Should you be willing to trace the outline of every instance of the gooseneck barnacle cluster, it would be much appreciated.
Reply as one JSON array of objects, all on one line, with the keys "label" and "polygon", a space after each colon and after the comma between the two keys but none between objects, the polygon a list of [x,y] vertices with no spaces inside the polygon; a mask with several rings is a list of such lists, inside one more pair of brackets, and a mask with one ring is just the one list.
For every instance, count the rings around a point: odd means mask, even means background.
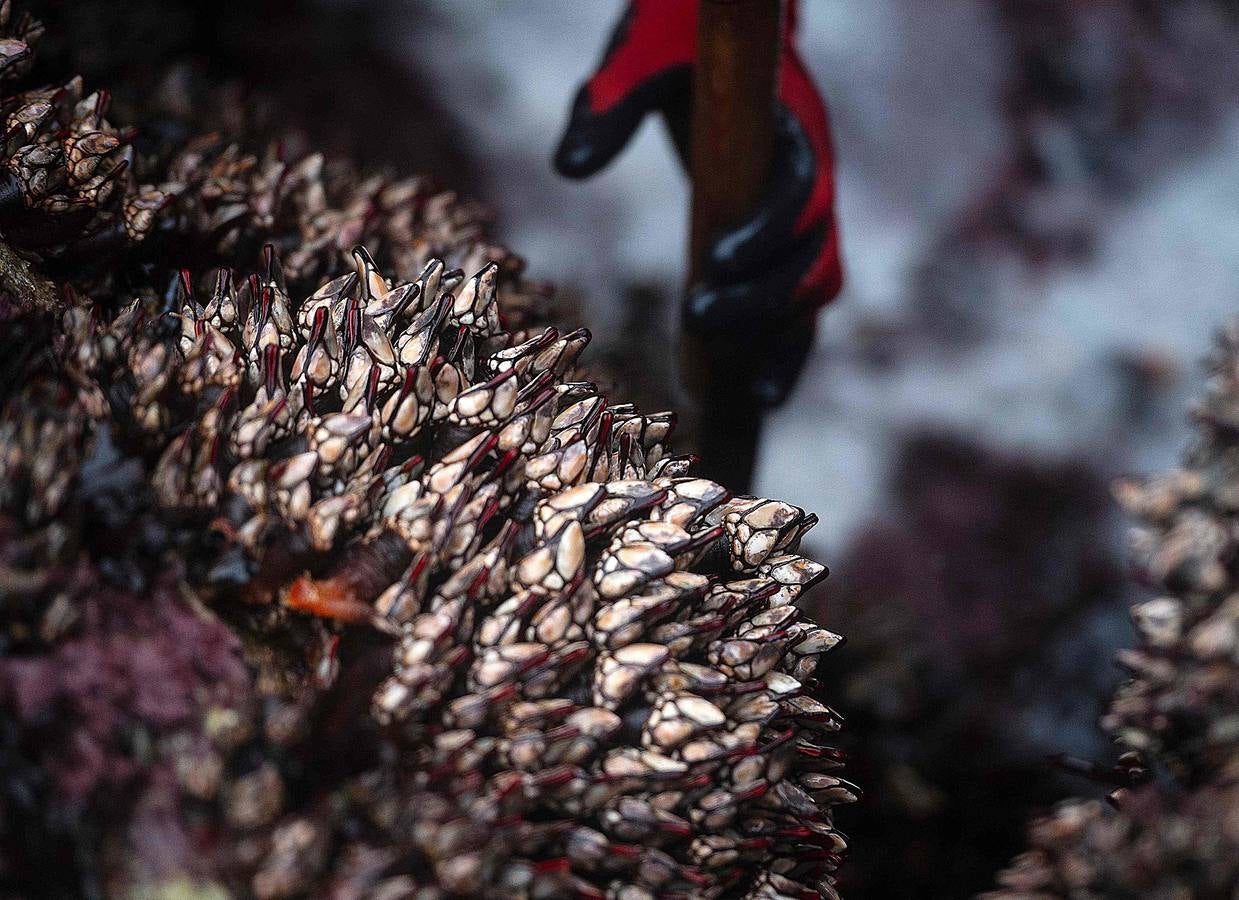
[{"label": "gooseneck barnacle cluster", "polygon": [[[6,95],[4,152],[0,452],[0,578],[6,595],[0,678],[4,874],[28,890],[57,884],[135,892],[176,887],[205,895],[441,897],[834,896],[832,874],[846,845],[832,824],[831,806],[856,799],[829,738],[841,721],[818,697],[817,660],[841,639],[807,619],[795,603],[826,571],[797,552],[815,517],[786,502],[730,495],[667,445],[676,419],[609,400],[577,365],[590,334],[538,322],[542,292],[522,279],[520,260],[484,240],[478,210],[418,179],[365,178],[315,157],[254,156],[211,136],[148,155],[107,120],[107,97],[75,81]],[[21,78],[41,28],[3,6],[0,66],[7,87]]]},{"label": "gooseneck barnacle cluster", "polygon": [[1160,593],[1131,609],[1140,640],[1138,647],[1121,651],[1116,660],[1129,676],[1117,690],[1101,723],[1125,751],[1115,769],[1094,774],[1114,788],[1109,802],[1072,800],[1030,827],[1030,849],[1001,874],[995,900],[1061,897],[1229,897],[1239,882],[1239,734],[1234,725],[1239,702],[1239,601],[1235,564],[1239,527],[1239,323],[1236,319],[1222,331],[1209,361],[1210,383],[1206,399],[1194,412],[1198,438],[1182,467],[1149,479],[1123,479],[1115,488],[1120,504],[1138,520],[1132,543],[1137,574]]}]

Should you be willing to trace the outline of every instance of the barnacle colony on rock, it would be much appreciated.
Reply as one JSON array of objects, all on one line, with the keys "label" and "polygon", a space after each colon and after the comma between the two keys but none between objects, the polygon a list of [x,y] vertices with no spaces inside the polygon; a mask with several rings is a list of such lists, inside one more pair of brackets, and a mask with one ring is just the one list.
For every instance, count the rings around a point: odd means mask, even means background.
[{"label": "barnacle colony on rock", "polygon": [[1121,652],[1116,660],[1131,676],[1115,693],[1101,724],[1126,751],[1113,771],[1101,774],[1115,788],[1110,807],[1098,801],[1070,801],[1030,827],[1031,848],[998,877],[1002,888],[991,895],[995,900],[1062,897],[1233,897],[1239,878],[1239,626],[1239,597],[1235,568],[1239,499],[1239,320],[1233,320],[1222,333],[1210,362],[1211,379],[1208,397],[1195,413],[1199,438],[1183,467],[1150,479],[1125,479],[1115,487],[1119,501],[1140,522],[1133,541],[1138,572],[1162,594],[1139,603],[1132,610],[1141,645]]},{"label": "barnacle colony on rock", "polygon": [[[0,738],[3,870],[30,891],[60,880],[134,894],[179,885],[252,896],[834,896],[831,876],[846,845],[831,823],[831,806],[856,797],[828,740],[840,719],[815,697],[817,660],[841,639],[804,618],[795,602],[826,570],[796,552],[814,517],[785,502],[732,496],[667,448],[675,417],[611,402],[575,369],[589,332],[514,325],[530,318],[530,291],[507,252],[483,243],[467,208],[419,183],[326,176],[321,161],[290,163],[192,141],[143,173],[166,185],[142,229],[115,227],[136,195],[136,165],[81,166],[65,141],[83,128],[107,135],[105,99],[74,86],[8,97],[9,132],[46,149],[45,176],[30,176],[7,154],[19,203],[5,212],[3,410],[0,420],[0,577],[7,592],[0,697],[11,717]],[[158,283],[180,245],[211,263]],[[349,271],[306,291],[295,286],[347,260]],[[399,275],[388,279],[357,239],[368,240]],[[265,240],[259,272],[240,276],[226,264],[249,264]],[[115,191],[82,190],[101,172]],[[83,215],[67,224],[60,208],[59,195]],[[126,153],[100,136],[86,145]]]}]

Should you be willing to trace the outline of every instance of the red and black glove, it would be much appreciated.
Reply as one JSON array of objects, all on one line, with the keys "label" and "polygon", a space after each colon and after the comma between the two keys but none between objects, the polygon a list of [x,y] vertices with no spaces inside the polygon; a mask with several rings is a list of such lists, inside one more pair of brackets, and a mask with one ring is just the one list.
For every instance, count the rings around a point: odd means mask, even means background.
[{"label": "red and black glove", "polygon": [[[836,296],[843,280],[834,215],[833,157],[826,108],[793,44],[797,2],[789,0],[784,26],[779,87],[775,164],[762,201],[746,221],[720,235],[712,245],[705,279],[691,289],[683,308],[684,329],[699,335],[727,335],[745,340],[757,368],[754,388],[761,403],[777,406],[790,392],[812,344],[817,310]],[[557,169],[566,176],[583,179],[599,171],[621,151],[648,112],[662,112],[680,144],[688,131],[692,66],[696,49],[698,0],[632,0],[614,31],[599,68],[579,90],[554,161]]]}]

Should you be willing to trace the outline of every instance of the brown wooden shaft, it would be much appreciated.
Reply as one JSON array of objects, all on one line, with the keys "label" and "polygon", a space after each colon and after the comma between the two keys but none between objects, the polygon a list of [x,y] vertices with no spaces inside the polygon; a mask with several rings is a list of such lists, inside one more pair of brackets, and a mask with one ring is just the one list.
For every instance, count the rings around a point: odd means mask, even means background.
[{"label": "brown wooden shaft", "polygon": [[[706,270],[706,254],[713,239],[724,229],[739,222],[753,208],[763,192],[771,169],[782,7],[781,0],[700,0],[689,154],[692,183],[689,283],[691,287]],[[752,373],[748,370],[744,342],[726,338],[705,340],[686,333],[680,347],[680,379],[695,401],[701,471],[735,491],[747,491],[753,471],[762,412],[751,398]]]},{"label": "brown wooden shaft", "polygon": [[760,197],[770,172],[773,144],[773,124],[781,19],[781,0],[699,0],[698,49],[694,74],[690,158],[693,191],[691,213],[691,270],[694,278],[702,271],[703,255],[713,235],[744,217]]}]

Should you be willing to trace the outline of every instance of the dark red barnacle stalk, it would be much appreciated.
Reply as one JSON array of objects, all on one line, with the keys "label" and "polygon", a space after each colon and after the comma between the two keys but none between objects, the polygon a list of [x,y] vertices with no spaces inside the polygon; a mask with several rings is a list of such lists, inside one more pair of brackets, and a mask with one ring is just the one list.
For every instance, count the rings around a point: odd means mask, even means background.
[{"label": "dark red barnacle stalk", "polygon": [[845,842],[832,823],[832,806],[857,799],[831,740],[842,719],[817,696],[817,661],[841,639],[805,618],[797,601],[826,571],[798,551],[815,518],[789,503],[732,495],[668,448],[676,417],[609,400],[578,366],[590,332],[547,325],[542,291],[522,277],[523,262],[484,239],[479,209],[418,179],[365,178],[313,156],[250,152],[215,135],[135,155],[133,131],[110,122],[108,96],[73,79],[48,86],[23,84],[41,26],[0,5],[0,321],[0,881],[17,896],[746,897],[830,897]]},{"label": "dark red barnacle stalk", "polygon": [[1101,724],[1123,751],[1114,766],[1064,757],[1058,763],[1110,791],[1106,800],[1071,800],[1029,827],[1030,848],[999,875],[994,900],[1063,897],[1232,897],[1239,880],[1239,731],[1234,727],[1239,715],[1239,588],[1235,566],[1239,519],[1239,319],[1220,332],[1210,363],[1208,395],[1193,412],[1198,437],[1181,467],[1148,479],[1126,478],[1114,486],[1117,500],[1137,522],[1132,538],[1135,576],[1158,593],[1130,610],[1140,638],[1138,646],[1119,652],[1116,661],[1127,676],[1115,693]]}]

